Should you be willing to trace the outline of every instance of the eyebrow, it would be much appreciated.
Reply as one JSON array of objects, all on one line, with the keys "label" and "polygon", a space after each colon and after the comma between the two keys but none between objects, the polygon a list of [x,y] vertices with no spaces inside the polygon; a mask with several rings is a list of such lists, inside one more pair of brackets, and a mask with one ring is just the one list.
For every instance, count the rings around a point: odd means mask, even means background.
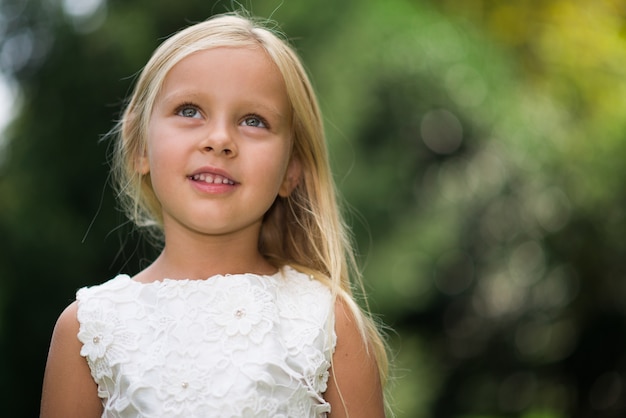
[{"label": "eyebrow", "polygon": [[182,91],[179,90],[165,95],[162,91],[157,94],[156,101],[159,102],[167,102],[184,100],[189,99],[198,98],[202,96],[198,94],[192,90],[188,90]]}]

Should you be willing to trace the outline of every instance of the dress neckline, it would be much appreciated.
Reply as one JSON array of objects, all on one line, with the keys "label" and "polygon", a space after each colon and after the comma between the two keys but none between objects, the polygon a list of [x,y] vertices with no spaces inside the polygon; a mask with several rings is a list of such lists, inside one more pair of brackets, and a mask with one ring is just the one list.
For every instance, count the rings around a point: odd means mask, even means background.
[{"label": "dress neckline", "polygon": [[128,280],[135,285],[144,286],[163,286],[195,284],[207,283],[210,282],[223,279],[235,279],[249,277],[260,279],[276,279],[291,270],[291,269],[288,265],[278,269],[275,273],[271,274],[242,273],[224,274],[216,274],[203,279],[192,279],[188,278],[178,279],[169,278],[167,277],[149,282],[142,282],[138,281],[126,274],[119,275],[122,279]]}]

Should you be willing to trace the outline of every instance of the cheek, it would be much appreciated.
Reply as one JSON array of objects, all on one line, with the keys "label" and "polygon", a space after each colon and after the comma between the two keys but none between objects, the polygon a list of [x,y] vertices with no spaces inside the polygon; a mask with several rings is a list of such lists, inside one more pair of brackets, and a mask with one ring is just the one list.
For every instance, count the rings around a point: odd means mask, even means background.
[{"label": "cheek", "polygon": [[168,143],[168,138],[173,137],[164,129],[160,129],[158,125],[153,127],[151,124],[151,129],[149,129],[146,142],[146,148],[145,155],[149,165],[152,170],[162,168],[162,164],[175,156],[176,152],[176,148],[173,143]]},{"label": "cheek", "polygon": [[274,172],[273,170],[275,180],[277,185],[281,188],[285,181],[290,175],[289,171],[290,163],[290,150],[284,150],[280,155],[280,164],[275,163]]},{"label": "cheek", "polygon": [[162,142],[163,141],[149,141],[148,147],[145,152],[145,156],[141,158],[142,163],[141,166],[143,175],[149,175],[151,180],[153,190],[158,195],[160,191],[168,188],[166,180],[171,176],[168,174],[175,165],[176,158],[175,151]]},{"label": "cheek", "polygon": [[287,166],[282,160],[280,153],[274,147],[273,153],[268,150],[262,152],[251,154],[248,174],[248,178],[256,178],[256,186],[250,191],[256,194],[257,198],[261,200],[269,205],[275,200],[277,196],[282,194],[283,185],[286,174]]}]

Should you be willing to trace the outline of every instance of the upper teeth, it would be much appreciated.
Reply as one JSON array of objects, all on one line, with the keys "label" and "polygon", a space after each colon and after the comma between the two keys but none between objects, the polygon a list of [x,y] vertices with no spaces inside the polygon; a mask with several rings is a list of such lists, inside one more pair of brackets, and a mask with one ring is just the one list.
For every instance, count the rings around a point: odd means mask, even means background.
[{"label": "upper teeth", "polygon": [[192,176],[192,180],[198,181],[202,181],[207,183],[218,184],[226,184],[233,185],[234,181],[222,176],[213,174],[196,174]]}]

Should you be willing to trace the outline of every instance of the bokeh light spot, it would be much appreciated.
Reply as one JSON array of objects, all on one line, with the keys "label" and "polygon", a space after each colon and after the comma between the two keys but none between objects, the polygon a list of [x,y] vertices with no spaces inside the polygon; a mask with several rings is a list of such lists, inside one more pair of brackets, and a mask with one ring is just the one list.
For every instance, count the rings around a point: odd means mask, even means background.
[{"label": "bokeh light spot", "polygon": [[26,29],[11,36],[5,40],[0,53],[0,67],[13,73],[17,72],[27,65],[33,52],[33,34],[30,29]]},{"label": "bokeh light spot", "polygon": [[448,70],[445,77],[445,85],[452,99],[461,106],[472,108],[481,105],[487,96],[488,89],[486,84],[480,73],[473,68],[463,64],[457,64]]},{"label": "bokeh light spot", "polygon": [[461,145],[463,137],[463,130],[462,125],[458,118],[452,113],[444,109],[433,110],[425,114],[421,122],[421,132],[422,138],[425,144],[429,149],[438,154],[451,154],[458,150]]},{"label": "bokeh light spot", "polygon": [[102,25],[106,18],[106,0],[63,0],[62,5],[64,11],[71,19],[77,32],[86,33],[93,31]]}]

